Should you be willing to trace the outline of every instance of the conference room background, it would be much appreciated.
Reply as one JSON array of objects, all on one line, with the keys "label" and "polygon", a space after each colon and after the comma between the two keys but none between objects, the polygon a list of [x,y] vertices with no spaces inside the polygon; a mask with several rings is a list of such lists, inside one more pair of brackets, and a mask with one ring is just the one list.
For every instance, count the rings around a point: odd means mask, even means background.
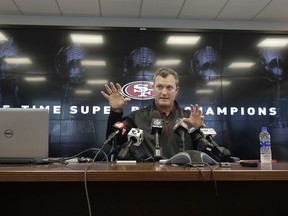
[{"label": "conference room background", "polygon": [[[203,111],[207,127],[213,127],[217,133],[215,139],[219,145],[230,149],[233,154],[243,159],[259,159],[259,134],[262,126],[267,126],[271,135],[273,159],[280,160],[287,160],[288,150],[287,138],[288,130],[288,109],[287,98],[288,94],[287,77],[287,35],[280,33],[253,31],[211,31],[180,29],[110,28],[91,29],[30,26],[1,26],[0,31],[0,72],[1,86],[0,91],[1,107],[48,108],[50,121],[49,130],[49,156],[54,157],[71,156],[89,148],[100,148],[104,143],[108,116],[110,108],[108,102],[99,92],[104,89],[104,84],[111,81],[121,83],[125,94],[134,99],[125,107],[124,114],[152,103],[153,97],[151,82],[154,71],[160,67],[169,67],[177,71],[180,77],[180,91],[176,99],[180,105],[188,109],[191,104],[199,104]],[[278,43],[277,39],[284,39],[284,46]],[[182,44],[185,36],[189,43]],[[274,45],[264,44],[273,41]]]}]

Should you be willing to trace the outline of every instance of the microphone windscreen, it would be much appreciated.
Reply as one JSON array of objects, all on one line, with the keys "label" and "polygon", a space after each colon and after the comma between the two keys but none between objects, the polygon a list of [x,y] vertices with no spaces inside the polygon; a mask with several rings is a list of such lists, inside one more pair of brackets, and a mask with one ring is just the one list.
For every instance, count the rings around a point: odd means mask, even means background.
[{"label": "microphone windscreen", "polygon": [[113,126],[117,131],[121,132],[121,135],[124,135],[125,134],[127,129],[126,125],[122,122],[116,122]]},{"label": "microphone windscreen", "polygon": [[126,127],[126,131],[127,133],[133,128],[137,128],[133,121],[129,118],[127,117],[125,117],[122,122],[124,123]]},{"label": "microphone windscreen", "polygon": [[162,118],[159,111],[155,110],[153,110],[151,116],[152,120],[153,118],[158,119],[156,118],[161,119]]},{"label": "microphone windscreen", "polygon": [[156,132],[157,130],[158,134],[161,134],[162,133],[163,123],[163,119],[161,117],[160,113],[156,110],[154,110],[151,115],[152,116],[151,125],[151,134],[155,134]]},{"label": "microphone windscreen", "polygon": [[141,129],[135,128],[133,128],[129,131],[128,136],[128,140],[131,141],[129,140],[133,141],[133,145],[138,146],[141,144],[144,138],[143,137],[143,130]]},{"label": "microphone windscreen", "polygon": [[191,140],[195,140],[197,137],[197,139],[201,138],[200,130],[198,128],[192,127],[188,129],[188,133],[189,133],[191,138],[193,139]]},{"label": "microphone windscreen", "polygon": [[195,127],[192,127],[188,129],[188,133],[191,135],[196,134],[194,133],[198,133],[201,131],[199,129]]}]

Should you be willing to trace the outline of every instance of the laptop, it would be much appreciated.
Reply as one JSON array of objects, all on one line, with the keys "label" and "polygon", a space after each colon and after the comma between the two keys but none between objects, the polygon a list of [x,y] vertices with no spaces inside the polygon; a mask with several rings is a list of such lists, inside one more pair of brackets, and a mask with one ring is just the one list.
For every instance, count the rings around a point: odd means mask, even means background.
[{"label": "laptop", "polygon": [[12,164],[35,163],[41,163],[47,161],[48,155],[49,144],[48,140],[49,130],[49,113],[48,109],[32,108],[0,108],[0,164]]}]

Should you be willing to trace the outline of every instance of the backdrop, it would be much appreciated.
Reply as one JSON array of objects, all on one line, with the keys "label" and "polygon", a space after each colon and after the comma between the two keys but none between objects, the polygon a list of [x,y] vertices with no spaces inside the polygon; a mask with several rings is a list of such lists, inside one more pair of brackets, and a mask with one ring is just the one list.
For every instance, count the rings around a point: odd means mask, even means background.
[{"label": "backdrop", "polygon": [[[160,67],[171,67],[180,74],[180,91],[177,100],[180,105],[189,109],[190,104],[198,104],[202,107],[208,127],[212,127],[217,131],[216,140],[218,144],[230,149],[233,154],[243,159],[259,159],[259,145],[258,136],[262,126],[267,126],[271,135],[273,158],[279,160],[287,160],[288,150],[287,137],[288,131],[287,110],[287,46],[271,45],[260,45],[266,39],[288,39],[287,35],[279,33],[240,31],[206,31],[162,29],[116,28],[91,29],[29,26],[1,26],[0,31],[0,99],[1,107],[43,107],[49,109],[50,119],[49,153],[51,157],[70,156],[91,147],[99,148],[104,144],[107,119],[110,110],[108,102],[100,94],[100,90],[105,90],[104,84],[111,81],[120,83],[126,95],[133,99],[125,109],[125,114],[151,103],[153,99],[151,84],[153,72]],[[171,40],[178,37],[186,37],[195,43],[184,44]]]}]

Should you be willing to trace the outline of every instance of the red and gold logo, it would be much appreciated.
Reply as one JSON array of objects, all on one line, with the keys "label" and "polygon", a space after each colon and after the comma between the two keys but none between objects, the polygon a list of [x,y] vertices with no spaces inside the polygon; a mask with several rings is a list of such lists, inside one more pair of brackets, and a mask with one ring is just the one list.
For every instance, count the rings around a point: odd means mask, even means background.
[{"label": "red and gold logo", "polygon": [[127,97],[138,100],[145,100],[154,99],[154,94],[152,86],[153,86],[153,82],[149,81],[136,81],[125,84],[122,89],[122,90]]}]

